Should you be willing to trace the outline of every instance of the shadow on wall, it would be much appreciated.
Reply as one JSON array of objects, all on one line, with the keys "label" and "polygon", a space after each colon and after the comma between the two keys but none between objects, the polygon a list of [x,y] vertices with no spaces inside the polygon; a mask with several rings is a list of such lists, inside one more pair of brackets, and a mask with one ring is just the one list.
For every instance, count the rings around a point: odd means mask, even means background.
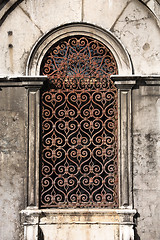
[{"label": "shadow on wall", "polygon": [[38,240],[44,240],[44,235],[42,230],[39,226],[38,228]]},{"label": "shadow on wall", "polygon": [[135,225],[134,232],[135,238],[133,239],[137,240],[141,240],[139,235],[138,234],[136,227],[137,225],[137,220],[140,216],[139,212],[138,214],[137,212],[134,218]]},{"label": "shadow on wall", "polygon": [[140,237],[137,232],[137,231],[136,227],[134,230],[135,236],[135,240],[141,240]]}]

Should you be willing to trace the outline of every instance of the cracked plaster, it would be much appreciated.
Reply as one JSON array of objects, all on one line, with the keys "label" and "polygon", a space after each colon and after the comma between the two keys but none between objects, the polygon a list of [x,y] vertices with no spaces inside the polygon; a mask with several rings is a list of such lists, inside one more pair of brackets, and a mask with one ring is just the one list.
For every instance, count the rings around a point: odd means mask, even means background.
[{"label": "cracked plaster", "polygon": [[[1,42],[0,47],[0,56],[1,54],[0,63],[0,75],[13,75],[15,74],[20,75],[24,75],[25,73],[25,65],[30,51],[32,46],[37,38],[39,38],[42,34],[41,32],[22,10],[18,6],[17,11],[17,13],[15,10],[14,14],[11,14],[8,19],[9,23],[9,25],[7,21],[0,27]],[[12,32],[11,36],[7,33]],[[9,47],[10,44],[12,44],[12,48]],[[20,62],[21,60],[21,64],[19,64]]]},{"label": "cracked plaster", "polygon": [[137,231],[139,235],[141,240],[149,240],[151,239],[158,240],[160,236],[159,225],[160,216],[159,211],[160,183],[160,176],[159,172],[160,166],[160,104],[160,87],[153,87],[141,87],[137,90],[134,90],[133,95],[134,102],[133,103],[133,166],[134,196],[134,207],[138,209],[139,214],[137,227]]},{"label": "cracked plaster", "polygon": [[160,47],[160,30],[156,23],[156,20],[152,16],[150,12],[146,9],[139,3],[138,5],[135,1],[131,1],[133,2],[129,3],[126,9],[121,16],[115,25],[113,29],[114,34],[118,37],[127,49],[130,55],[133,62],[134,70],[135,74],[158,74],[157,70],[159,69],[160,53],[159,51]]}]

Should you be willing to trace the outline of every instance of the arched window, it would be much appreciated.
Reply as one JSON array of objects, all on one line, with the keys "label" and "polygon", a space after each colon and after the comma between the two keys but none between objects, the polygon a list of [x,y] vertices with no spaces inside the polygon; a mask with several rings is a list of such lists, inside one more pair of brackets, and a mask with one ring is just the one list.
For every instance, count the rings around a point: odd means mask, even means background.
[{"label": "arched window", "polygon": [[39,74],[48,76],[48,80],[43,88],[41,92],[41,134],[40,175],[40,208],[51,207],[61,208],[80,207],[99,207],[118,208],[118,177],[117,154],[117,90],[110,78],[111,75],[118,74],[118,69],[116,61],[110,49],[101,42],[88,36],[83,36],[77,35],[62,39],[53,45],[46,53],[42,61]]}]

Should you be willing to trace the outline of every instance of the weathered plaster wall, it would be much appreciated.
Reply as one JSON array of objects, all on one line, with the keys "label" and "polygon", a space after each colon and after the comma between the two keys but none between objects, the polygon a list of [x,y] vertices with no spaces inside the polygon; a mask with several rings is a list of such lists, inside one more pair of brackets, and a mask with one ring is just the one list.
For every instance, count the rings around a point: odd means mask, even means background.
[{"label": "weathered plaster wall", "polygon": [[25,207],[26,195],[26,180],[27,168],[26,161],[27,139],[27,105],[26,90],[21,88],[9,88],[0,91],[0,132],[0,206],[1,212],[0,235],[0,239],[3,240],[11,239],[14,240],[22,239],[23,232],[20,226],[20,218],[19,211]]},{"label": "weathered plaster wall", "polygon": [[[64,24],[74,22],[85,22],[90,23],[111,31],[120,40],[127,50],[130,55],[132,61],[135,74],[160,74],[160,31],[157,20],[153,13],[137,0],[100,0],[96,1],[86,0],[54,0],[26,0],[21,3],[11,12],[3,23],[0,28],[0,75],[25,75],[27,59],[32,48],[36,41],[49,30]],[[160,161],[159,163],[160,151],[160,99],[159,101],[160,92],[158,87],[143,87],[133,91],[133,112],[134,116],[133,120],[134,178],[134,204],[140,215],[138,219],[137,236],[137,240],[148,240],[152,239],[156,240],[160,239],[160,232],[158,224],[160,219],[159,212],[159,201],[160,193],[159,184],[160,180],[159,173]],[[20,222],[19,211],[25,207],[26,180],[27,168],[26,163],[27,155],[26,151],[27,145],[27,91],[23,88],[9,88],[0,92],[1,99],[0,104],[0,165],[1,169],[0,178],[0,192],[1,222],[0,239],[4,240],[13,239],[15,240],[22,239],[22,232],[20,226]],[[153,9],[158,16],[160,16],[160,9],[158,4],[154,1],[144,1]]]},{"label": "weathered plaster wall", "polygon": [[160,222],[160,175],[159,171],[160,167],[160,87],[151,87],[147,86],[133,91],[133,155],[134,163],[133,168],[134,178],[134,205],[138,210],[139,215],[138,220],[137,232],[141,240],[160,239],[159,220]]},{"label": "weathered plaster wall", "polygon": [[143,75],[152,74],[159,74],[160,50],[159,52],[160,46],[160,30],[156,20],[153,16],[150,11],[141,4],[136,1],[131,1],[128,5],[125,10],[120,17],[113,27],[113,31],[117,37],[121,39],[122,42],[128,51],[130,55],[133,62],[134,70],[134,74],[145,74]]}]

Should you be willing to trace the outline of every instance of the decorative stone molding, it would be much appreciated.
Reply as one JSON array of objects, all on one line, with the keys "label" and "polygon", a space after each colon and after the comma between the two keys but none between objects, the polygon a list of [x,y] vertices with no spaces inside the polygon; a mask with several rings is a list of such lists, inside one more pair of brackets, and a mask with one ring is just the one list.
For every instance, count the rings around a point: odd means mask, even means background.
[{"label": "decorative stone molding", "polygon": [[35,210],[27,209],[21,211],[21,214],[23,222],[27,225],[33,224],[34,225],[38,224],[38,223],[42,225],[49,224],[95,224],[99,223],[101,224],[128,225],[133,225],[133,216],[135,215],[136,211],[137,210],[119,209],[47,209]]},{"label": "decorative stone molding", "polygon": [[68,24],[52,30],[50,31],[46,34],[37,42],[36,43],[32,50],[28,59],[26,71],[26,74],[34,76],[39,75],[40,71],[40,66],[43,58],[45,54],[52,45],[58,41],[66,37],[71,36],[79,35],[88,36],[92,37],[100,41],[109,48],[114,56],[118,66],[118,70],[120,75],[124,75],[122,74],[128,75],[132,74],[132,68],[130,59],[127,52],[123,46],[119,41],[110,31],[107,31],[93,25],[84,23],[75,23],[73,24]]},{"label": "decorative stone molding", "polygon": [[119,150],[118,148],[119,170],[119,189],[120,203],[120,207],[127,207],[132,208],[132,175],[132,121],[132,116],[131,91],[133,87],[136,83],[137,82],[132,80],[130,81],[117,81],[119,80],[118,76],[114,77],[113,75],[112,80],[115,80],[115,84],[118,89],[118,142]]},{"label": "decorative stone molding", "polygon": [[39,205],[39,149],[40,129],[39,125],[40,117],[40,89],[43,84],[44,80],[48,79],[45,77],[40,83],[39,85],[35,83],[35,87],[34,85],[25,87],[28,88],[28,186],[27,203],[28,207],[34,208],[38,209]]},{"label": "decorative stone molding", "polygon": [[40,96],[39,91],[40,87],[29,87],[28,90],[28,105],[29,103],[28,110],[28,135],[29,139],[28,146],[28,191],[27,198],[28,196],[27,202],[28,206],[34,206],[38,208],[39,202],[39,117],[40,105],[39,94]]}]

